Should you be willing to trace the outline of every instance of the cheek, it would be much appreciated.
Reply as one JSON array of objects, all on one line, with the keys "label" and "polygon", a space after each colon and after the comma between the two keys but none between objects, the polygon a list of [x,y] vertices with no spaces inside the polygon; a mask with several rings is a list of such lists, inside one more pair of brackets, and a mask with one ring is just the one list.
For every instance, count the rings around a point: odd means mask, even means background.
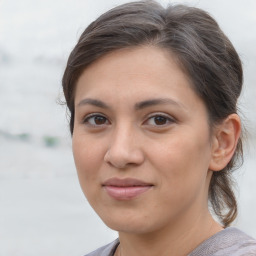
[{"label": "cheek", "polygon": [[196,185],[204,179],[207,174],[209,164],[210,154],[210,150],[208,136],[204,131],[199,132],[201,133],[193,134],[192,132],[184,133],[180,136],[174,136],[170,138],[165,138],[165,142],[156,143],[150,148],[153,149],[149,154],[151,155],[152,163],[160,173],[161,171],[162,183],[167,183],[164,181],[168,181],[169,185],[174,187],[180,190],[184,190],[184,188]]},{"label": "cheek", "polygon": [[92,184],[97,184],[97,178],[99,174],[98,171],[100,168],[102,161],[101,161],[103,158],[103,154],[102,149],[98,146],[94,146],[96,145],[89,140],[90,139],[83,138],[83,136],[79,136],[73,135],[72,143],[73,153],[75,163],[78,175],[79,181],[84,192],[93,188]]}]

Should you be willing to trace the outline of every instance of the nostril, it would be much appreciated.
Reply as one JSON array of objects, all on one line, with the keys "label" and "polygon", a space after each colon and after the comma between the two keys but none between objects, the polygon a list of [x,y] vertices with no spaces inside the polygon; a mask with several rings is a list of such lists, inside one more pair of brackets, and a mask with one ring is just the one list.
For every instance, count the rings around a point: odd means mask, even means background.
[{"label": "nostril", "polygon": [[141,150],[124,150],[109,148],[111,149],[108,149],[104,156],[104,161],[109,164],[119,169],[124,169],[130,166],[130,167],[140,165],[143,161],[144,163],[144,156]]}]

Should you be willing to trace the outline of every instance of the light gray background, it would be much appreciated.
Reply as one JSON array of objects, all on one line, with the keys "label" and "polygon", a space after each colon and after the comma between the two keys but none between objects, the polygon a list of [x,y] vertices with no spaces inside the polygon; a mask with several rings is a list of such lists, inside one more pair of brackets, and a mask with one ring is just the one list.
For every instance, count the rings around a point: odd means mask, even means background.
[{"label": "light gray background", "polygon": [[[129,1],[99,0],[0,0],[0,252],[0,256],[33,255],[61,256],[82,255],[114,239],[118,235],[107,228],[90,208],[80,189],[72,159],[71,144],[64,107],[57,104],[55,100],[62,97],[61,88],[61,78],[68,55],[86,25],[103,12],[117,5]],[[244,168],[236,172],[239,192],[239,217],[235,225],[256,237],[256,208],[255,204],[256,188],[256,151],[255,147],[256,141],[256,84],[256,1],[252,0],[203,0],[199,1],[190,0],[188,4],[202,8],[210,12],[217,20],[224,31],[229,37],[237,49],[243,61],[245,74],[245,87],[240,104],[244,117],[244,121],[249,131]],[[160,1],[164,4],[172,1]]]}]

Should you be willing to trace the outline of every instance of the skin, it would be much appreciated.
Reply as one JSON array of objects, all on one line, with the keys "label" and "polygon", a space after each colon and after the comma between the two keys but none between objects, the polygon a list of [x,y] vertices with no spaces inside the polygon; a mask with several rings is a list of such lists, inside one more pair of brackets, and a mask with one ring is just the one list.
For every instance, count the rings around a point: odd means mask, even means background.
[{"label": "skin", "polygon": [[[208,189],[212,171],[217,171],[224,167],[232,156],[240,130],[239,118],[235,115],[229,117],[224,125],[210,133],[207,110],[203,102],[194,92],[189,79],[180,68],[174,57],[165,51],[152,46],[144,46],[115,51],[102,57],[86,68],[78,80],[75,95],[75,117],[73,139],[73,153],[80,183],[83,191],[89,202],[101,219],[111,228],[119,232],[120,245],[116,251],[116,255],[128,256],[172,255],[181,256],[189,253],[203,241],[223,229],[220,225],[214,221],[208,210]],[[130,200],[117,200],[108,195],[102,184],[109,178],[135,178],[151,184],[151,189]]]}]

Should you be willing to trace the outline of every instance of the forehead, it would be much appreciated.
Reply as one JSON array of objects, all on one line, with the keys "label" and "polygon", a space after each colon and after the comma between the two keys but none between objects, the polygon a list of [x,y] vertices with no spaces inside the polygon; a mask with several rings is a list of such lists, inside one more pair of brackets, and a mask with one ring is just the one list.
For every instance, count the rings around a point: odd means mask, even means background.
[{"label": "forehead", "polygon": [[[144,78],[146,80],[156,78],[161,82],[171,71],[173,80],[178,77],[188,81],[185,82],[190,84],[188,77],[183,72],[178,65],[175,57],[165,50],[151,46],[144,46],[142,47],[136,47],[117,50],[103,56],[94,62],[85,69],[78,80],[77,86],[82,85],[89,88],[92,83],[95,85],[100,85],[104,82],[104,87],[111,86],[107,82],[111,80],[119,81],[118,85],[120,86],[128,82],[133,82],[129,79],[134,79]],[[130,80],[121,80],[125,78]]]},{"label": "forehead", "polygon": [[159,48],[151,46],[140,47],[117,50],[106,55],[100,58],[85,69],[78,80],[75,96],[75,105],[85,97],[96,98],[103,100],[116,100],[125,103],[129,100],[139,101],[155,97],[162,98],[168,95],[181,101],[186,101],[192,104],[199,99],[192,89],[191,82],[187,75],[183,71],[180,67],[176,58],[171,53]]}]

